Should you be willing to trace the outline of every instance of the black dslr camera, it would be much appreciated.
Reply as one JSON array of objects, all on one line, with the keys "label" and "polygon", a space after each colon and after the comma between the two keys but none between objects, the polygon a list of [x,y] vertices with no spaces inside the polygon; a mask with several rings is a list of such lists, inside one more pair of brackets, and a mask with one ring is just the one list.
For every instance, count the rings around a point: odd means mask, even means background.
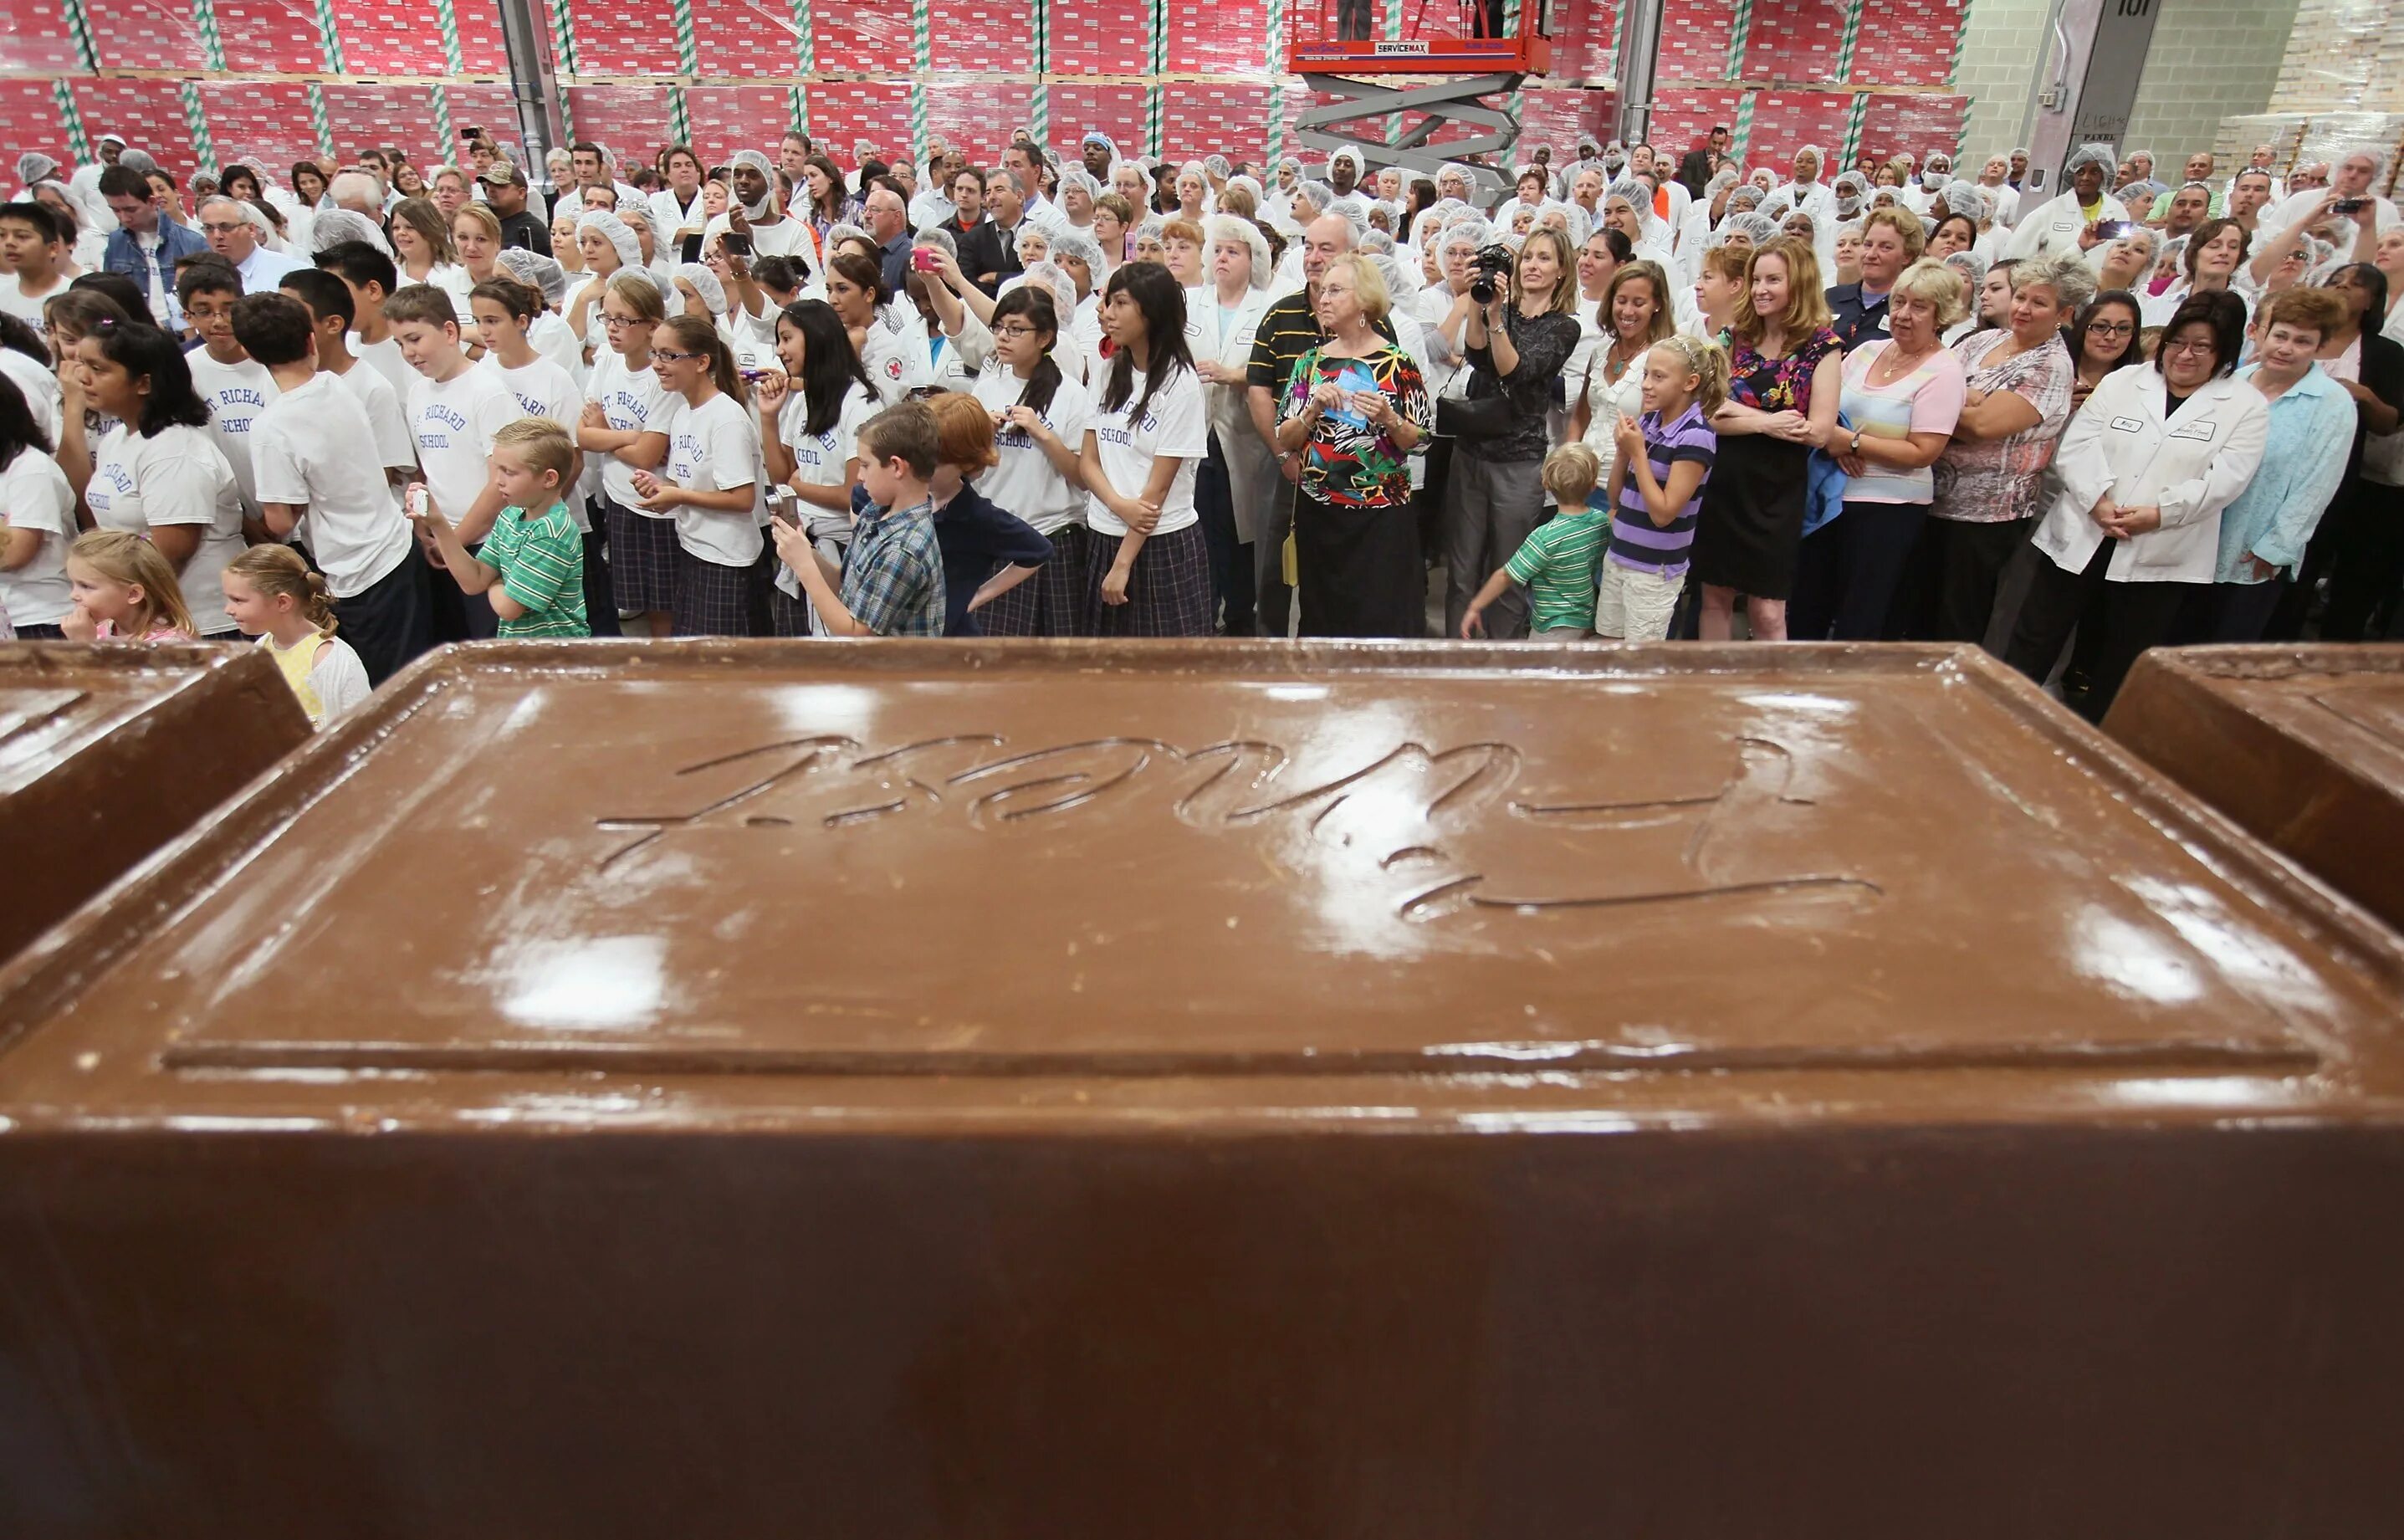
[{"label": "black dslr camera", "polygon": [[1482,247],[1473,259],[1474,275],[1469,286],[1469,294],[1477,304],[1492,304],[1501,289],[1498,280],[1507,279],[1515,260],[1515,255],[1508,245],[1498,243]]}]

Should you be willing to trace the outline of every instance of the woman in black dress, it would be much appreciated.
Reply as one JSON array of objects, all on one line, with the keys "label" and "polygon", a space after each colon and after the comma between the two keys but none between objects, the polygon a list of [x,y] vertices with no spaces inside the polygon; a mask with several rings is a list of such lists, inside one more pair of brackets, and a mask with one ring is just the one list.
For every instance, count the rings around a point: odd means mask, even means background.
[{"label": "woman in black dress", "polygon": [[1745,595],[1752,637],[1759,640],[1783,640],[1805,509],[1808,462],[1812,450],[1826,445],[1835,430],[1842,386],[1842,358],[1811,245],[1782,235],[1754,248],[1747,264],[1747,294],[1733,327],[1730,399],[1712,422],[1719,438],[1718,457],[1702,499],[1691,568],[1701,588],[1700,639],[1730,640],[1736,595]]}]

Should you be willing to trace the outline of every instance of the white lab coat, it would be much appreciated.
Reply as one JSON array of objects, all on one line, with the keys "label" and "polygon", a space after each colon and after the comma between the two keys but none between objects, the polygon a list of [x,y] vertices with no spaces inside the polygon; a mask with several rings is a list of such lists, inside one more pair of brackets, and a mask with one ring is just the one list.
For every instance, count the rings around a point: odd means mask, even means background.
[{"label": "white lab coat", "polygon": [[[2004,258],[2009,260],[2077,252],[2080,235],[2088,222],[2075,189],[2067,191],[2029,211],[2017,227],[2004,251]],[[2102,195],[2101,221],[2121,221],[2130,218],[2125,205],[2109,192]]]},{"label": "white lab coat", "polygon": [[2083,572],[2106,535],[2090,511],[2106,494],[2121,506],[2159,505],[2161,527],[2118,543],[2107,571],[2108,581],[2212,582],[2216,567],[2221,511],[2248,486],[2265,450],[2269,422],[2268,403],[2251,385],[2230,377],[2215,378],[2199,388],[2173,422],[2165,419],[2165,380],[2150,364],[2115,371],[2102,382],[2066,428],[2052,468],[2062,488],[2041,524],[2033,543],[2058,566],[2072,573]]},{"label": "white lab coat", "polygon": [[[2309,216],[2326,189],[2307,189],[2289,195],[2265,207],[2258,217],[2257,224],[2265,238],[2274,239]],[[2399,216],[2395,204],[2386,198],[2372,196],[2376,206],[2376,229],[2383,234],[2399,225]]]},{"label": "white lab coat", "polygon": [[2021,201],[2020,192],[2007,184],[2000,184],[1991,187],[1980,184],[1982,189],[1995,196],[1994,224],[2007,230],[2017,225]]},{"label": "white lab coat", "polygon": [[[1248,387],[1205,385],[1204,391],[1210,429],[1215,434],[1227,461],[1231,501],[1238,542],[1251,542],[1264,525],[1270,500],[1282,482],[1276,455],[1259,435],[1250,414]],[[1205,286],[1186,291],[1187,343],[1195,362],[1208,359],[1238,371],[1248,368],[1261,318],[1278,297],[1269,288],[1249,288],[1221,338],[1215,286]]]}]

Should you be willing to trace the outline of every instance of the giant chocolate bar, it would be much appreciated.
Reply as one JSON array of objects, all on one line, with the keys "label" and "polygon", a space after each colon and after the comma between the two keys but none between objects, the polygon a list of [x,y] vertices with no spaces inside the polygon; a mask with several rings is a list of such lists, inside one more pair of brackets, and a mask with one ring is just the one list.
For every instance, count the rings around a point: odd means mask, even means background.
[{"label": "giant chocolate bar", "polygon": [[2141,657],[2104,723],[2107,733],[2236,822],[2397,928],[2404,931],[2404,645],[2321,645],[2158,649]]},{"label": "giant chocolate bar", "polygon": [[457,651],[426,660],[133,885],[133,903],[95,907],[0,976],[0,1534],[54,1536],[2326,1536],[2404,1533],[2394,1399],[2404,1376],[2404,959],[2399,944],[1973,650],[1485,646],[605,643]]},{"label": "giant chocolate bar", "polygon": [[196,645],[151,647],[0,644],[0,871],[7,894],[0,908],[0,959],[14,953],[310,736],[310,724],[272,659],[254,650]]}]

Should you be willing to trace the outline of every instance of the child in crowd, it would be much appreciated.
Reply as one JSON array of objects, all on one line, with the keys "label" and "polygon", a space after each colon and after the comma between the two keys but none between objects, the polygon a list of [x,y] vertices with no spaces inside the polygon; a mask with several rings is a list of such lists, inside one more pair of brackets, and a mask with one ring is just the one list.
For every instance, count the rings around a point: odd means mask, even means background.
[{"label": "child in crowd", "polygon": [[49,439],[32,413],[27,397],[11,379],[0,375],[0,609],[21,639],[61,639],[64,634],[61,623],[72,605],[64,558],[77,528],[76,497],[72,486],[51,455]]},{"label": "child in crowd", "polygon": [[633,479],[640,510],[648,513],[674,512],[679,552],[672,612],[673,635],[752,635],[751,571],[764,551],[761,527],[766,521],[761,436],[729,349],[709,320],[682,315],[655,328],[650,357],[664,393],[682,405],[674,413],[668,460],[662,475],[637,470]]},{"label": "child in crowd", "polygon": [[46,301],[66,289],[74,272],[68,244],[72,231],[62,228],[64,223],[53,210],[29,199],[0,204],[0,311],[19,316],[42,331]]},{"label": "child in crowd", "polygon": [[[99,527],[144,536],[158,548],[178,581],[202,608],[197,619],[202,638],[237,639],[239,634],[222,609],[217,575],[245,548],[243,508],[231,471],[207,429],[208,410],[192,387],[185,353],[166,332],[144,323],[102,320],[78,343],[73,371],[92,408],[117,421],[92,450],[80,484],[87,509]],[[62,460],[62,468],[75,483],[78,469]]]},{"label": "child in crowd", "polygon": [[315,254],[316,268],[333,273],[350,291],[354,306],[354,329],[348,350],[381,374],[404,401],[413,374],[402,356],[384,306],[399,287],[398,271],[390,257],[366,241],[345,241]]},{"label": "child in crowd", "polygon": [[940,462],[940,437],[935,415],[923,402],[905,401],[878,413],[860,430],[855,457],[870,505],[862,511],[839,571],[817,553],[805,529],[778,521],[773,525],[778,556],[794,571],[809,602],[832,636],[942,636],[945,620],[945,587],[929,483]]},{"label": "child in crowd", "polygon": [[247,537],[254,541],[264,538],[252,450],[254,426],[277,389],[269,370],[245,352],[231,325],[234,307],[243,296],[242,279],[232,264],[209,253],[187,259],[178,266],[176,287],[179,303],[202,345],[186,355],[194,388],[209,408],[208,429],[232,472],[242,500]]},{"label": "child in crowd", "polygon": [[583,594],[582,540],[564,500],[570,488],[578,451],[566,430],[545,417],[526,417],[507,425],[496,434],[491,464],[493,486],[504,503],[482,549],[471,553],[438,510],[428,509],[421,519],[453,577],[466,592],[489,595],[502,640],[590,637]]},{"label": "child in crowd", "polygon": [[946,635],[982,635],[974,611],[1036,575],[1053,555],[1051,541],[1016,515],[994,503],[969,481],[992,470],[999,462],[994,418],[972,394],[946,391],[928,400],[939,428],[939,464],[929,483],[946,589]]},{"label": "child in crowd", "polygon": [[[767,373],[755,388],[765,470],[772,479],[795,490],[805,526],[814,519],[828,528],[831,514],[847,521],[860,474],[855,455],[860,427],[880,410],[879,399],[836,312],[823,301],[802,301],[786,307],[776,318],[776,352],[783,371]],[[771,629],[778,637],[812,635],[809,612],[793,569],[779,565],[769,598]],[[825,549],[832,556],[841,549],[830,539]]]},{"label": "child in crowd", "polygon": [[1716,437],[1710,421],[1728,399],[1728,355],[1716,344],[1679,334],[1656,344],[1646,355],[1642,392],[1642,416],[1632,421],[1622,413],[1615,435],[1617,460],[1613,476],[1614,520],[1596,607],[1595,633],[1605,639],[1665,640],[1685,576],[1702,494],[1716,455]]},{"label": "child in crowd", "polygon": [[[658,469],[668,455],[668,429],[681,402],[665,395],[650,359],[653,334],[664,316],[663,293],[648,273],[629,273],[614,276],[606,287],[600,314],[606,346],[597,351],[588,379],[577,435],[580,447],[601,465],[596,490],[608,544],[610,601],[638,617],[647,636],[670,634],[678,550],[673,511],[654,514],[640,509],[635,472]],[[588,565],[588,614],[597,615],[593,576]],[[598,554],[587,544],[588,564]]]},{"label": "child in crowd", "polygon": [[372,689],[360,655],[334,634],[338,623],[334,601],[324,578],[313,572],[299,553],[287,545],[266,544],[252,547],[230,564],[220,577],[226,606],[243,632],[258,636],[258,644],[274,659],[314,727],[321,728],[367,700]]},{"label": "child in crowd", "polygon": [[1574,441],[1550,452],[1542,465],[1542,482],[1561,511],[1531,531],[1507,563],[1491,575],[1465,610],[1460,635],[1467,640],[1483,634],[1482,613],[1515,582],[1527,587],[1530,637],[1555,640],[1581,640],[1593,635],[1597,567],[1610,526],[1608,507],[1598,489],[1602,474],[1599,457],[1585,442]]},{"label": "child in crowd", "polygon": [[80,536],[69,549],[66,563],[73,602],[62,623],[67,640],[189,641],[195,639],[194,623],[182,596],[174,567],[153,542],[123,530],[91,530]]},{"label": "child in crowd", "polygon": [[575,447],[584,406],[584,390],[572,372],[535,346],[533,328],[537,317],[548,314],[539,290],[504,273],[472,286],[468,296],[475,329],[486,348],[481,366],[506,381],[523,413],[555,423],[569,438],[576,460],[560,492],[582,546],[581,567],[585,590],[585,609],[594,635],[620,635],[607,560],[603,558],[583,492],[586,469],[580,449]]},{"label": "child in crowd", "polygon": [[400,395],[379,370],[367,366],[349,350],[349,336],[356,313],[350,287],[334,274],[318,269],[301,269],[284,274],[278,281],[280,290],[299,300],[309,310],[315,336],[317,371],[332,376],[357,399],[368,416],[380,463],[396,492],[417,469],[415,448],[401,404]]},{"label": "child in crowd", "polygon": [[[454,300],[448,291],[430,285],[412,285],[386,299],[383,311],[404,358],[415,373],[406,397],[406,410],[424,475],[426,499],[471,553],[482,541],[503,504],[490,484],[488,460],[497,429],[526,415],[500,375],[471,364],[461,346]],[[436,640],[491,637],[498,628],[489,605],[475,598],[457,610],[437,606]]]},{"label": "child in crowd", "polygon": [[247,296],[236,303],[231,323],[248,354],[270,371],[276,391],[259,415],[251,436],[262,516],[268,535],[277,541],[290,539],[305,518],[306,541],[370,683],[378,684],[431,646],[428,572],[384,473],[359,451],[373,436],[360,401],[335,376],[316,370],[315,329],[308,310],[289,294],[279,292]]}]

